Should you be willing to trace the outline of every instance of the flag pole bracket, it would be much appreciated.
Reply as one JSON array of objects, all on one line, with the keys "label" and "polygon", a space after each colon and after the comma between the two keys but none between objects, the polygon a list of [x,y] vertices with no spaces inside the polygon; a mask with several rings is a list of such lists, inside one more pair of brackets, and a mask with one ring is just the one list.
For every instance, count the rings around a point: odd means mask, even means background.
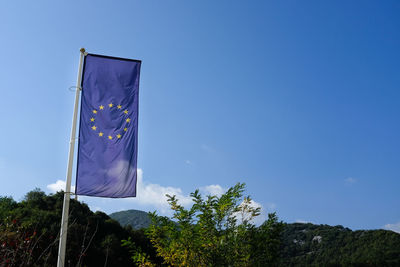
[{"label": "flag pole bracket", "polygon": [[78,89],[78,90],[82,91],[82,88],[78,86],[70,86],[68,89],[69,91],[74,92]]}]

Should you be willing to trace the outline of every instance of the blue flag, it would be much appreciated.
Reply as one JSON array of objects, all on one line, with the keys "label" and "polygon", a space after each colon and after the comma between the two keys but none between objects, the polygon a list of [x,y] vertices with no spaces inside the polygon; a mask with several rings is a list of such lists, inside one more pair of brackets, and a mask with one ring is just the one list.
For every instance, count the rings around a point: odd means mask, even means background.
[{"label": "blue flag", "polygon": [[117,198],[136,196],[137,170],[138,124],[138,114],[139,82],[141,61],[88,54],[85,58],[83,70],[78,153],[76,185],[76,194],[80,195]]}]

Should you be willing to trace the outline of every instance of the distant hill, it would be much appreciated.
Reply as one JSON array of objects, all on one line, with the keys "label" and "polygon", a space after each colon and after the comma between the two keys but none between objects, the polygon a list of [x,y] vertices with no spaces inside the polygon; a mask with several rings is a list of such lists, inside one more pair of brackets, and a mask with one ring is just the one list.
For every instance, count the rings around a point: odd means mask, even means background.
[{"label": "distant hill", "polygon": [[283,233],[282,266],[400,266],[400,234],[391,231],[383,230],[361,230],[353,231],[342,226],[316,225],[299,223],[285,224]]},{"label": "distant hill", "polygon": [[[282,236],[282,259],[281,266],[400,266],[400,234],[391,231],[383,230],[362,230],[352,231],[351,229],[340,226],[319,225],[299,223],[285,224]],[[147,213],[139,210],[128,210],[110,214],[109,216],[117,221],[122,225],[130,225],[135,229],[139,229],[148,227],[151,221]]]},{"label": "distant hill", "polygon": [[138,230],[143,228],[147,228],[150,224],[151,220],[147,212],[131,209],[133,210],[129,210],[117,212],[108,215],[111,217],[111,218],[119,222],[122,226],[131,225],[133,229]]}]

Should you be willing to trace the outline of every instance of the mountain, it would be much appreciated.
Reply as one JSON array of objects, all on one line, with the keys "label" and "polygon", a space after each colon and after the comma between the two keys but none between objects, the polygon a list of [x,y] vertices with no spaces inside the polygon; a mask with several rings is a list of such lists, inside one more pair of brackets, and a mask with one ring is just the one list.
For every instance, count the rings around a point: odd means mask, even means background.
[{"label": "mountain", "polygon": [[362,230],[352,231],[351,229],[340,226],[318,225],[297,223],[286,224],[283,231],[282,266],[400,266],[400,234],[391,231],[383,230]]},{"label": "mountain", "polygon": [[138,230],[143,228],[147,228],[150,224],[151,220],[147,212],[131,209],[133,210],[129,210],[117,212],[109,214],[110,217],[115,220],[119,222],[122,226],[131,225],[133,229]]},{"label": "mountain", "polygon": [[[284,224],[282,236],[281,266],[400,266],[400,234],[391,231],[383,230],[353,230],[340,226],[319,225],[299,223]],[[109,216],[117,221],[122,225],[130,225],[135,229],[147,228],[151,222],[147,213],[139,210],[128,210],[110,214]]]}]

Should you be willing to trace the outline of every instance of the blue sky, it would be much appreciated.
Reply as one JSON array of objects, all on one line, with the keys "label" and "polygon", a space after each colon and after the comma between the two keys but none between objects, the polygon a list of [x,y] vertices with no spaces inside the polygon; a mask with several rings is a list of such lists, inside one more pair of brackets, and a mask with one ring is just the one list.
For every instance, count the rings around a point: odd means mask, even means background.
[{"label": "blue sky", "polygon": [[355,229],[385,228],[400,231],[400,123],[400,65],[400,1],[169,1],[70,1],[62,3],[51,1],[3,1],[0,5],[0,95],[1,99],[0,112],[0,195],[10,195],[20,201],[26,192],[38,187],[49,193],[58,188],[65,178],[74,94],[68,88],[75,85],[80,46],[92,53],[139,59],[143,61],[141,74],[139,128],[139,153],[140,183],[137,198],[121,200],[81,197],[91,208],[111,212],[126,209],[158,210],[168,214],[163,196],[165,192],[176,193],[187,205],[189,193],[200,187],[205,193],[219,193],[238,182],[246,182],[248,194],[267,212],[275,211],[284,222],[306,221],[319,224],[342,225]]}]

